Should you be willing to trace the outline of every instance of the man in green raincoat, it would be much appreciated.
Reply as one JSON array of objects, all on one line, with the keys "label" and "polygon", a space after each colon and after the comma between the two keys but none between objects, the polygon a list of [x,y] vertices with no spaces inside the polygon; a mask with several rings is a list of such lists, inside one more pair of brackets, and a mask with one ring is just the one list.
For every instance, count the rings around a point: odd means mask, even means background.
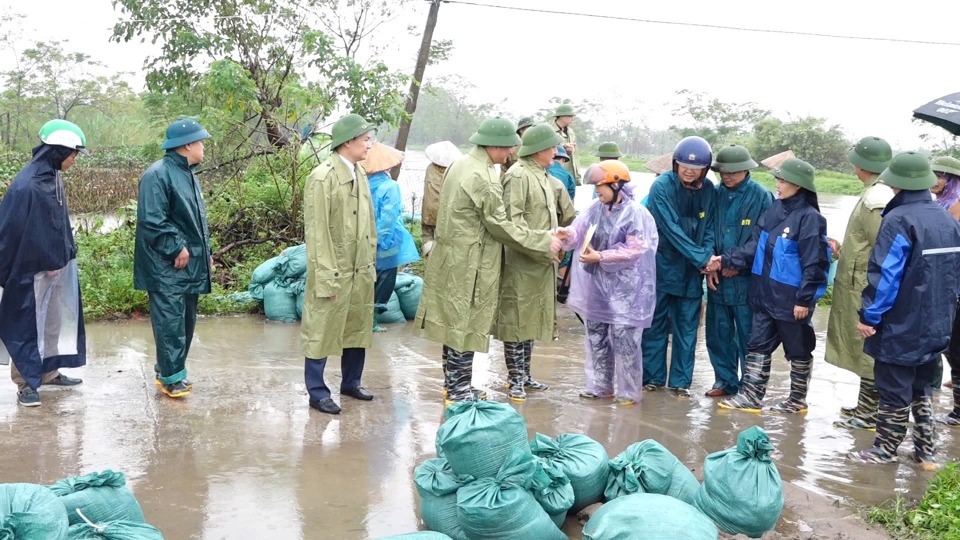
[{"label": "man in green raincoat", "polygon": [[864,352],[864,340],[857,330],[862,293],[867,284],[867,267],[880,228],[883,209],[894,196],[893,189],[878,181],[879,176],[889,165],[892,159],[892,148],[886,141],[877,137],[865,137],[849,150],[848,159],[854,166],[856,175],[864,184],[865,188],[850,216],[842,245],[833,287],[833,297],[828,326],[825,359],[828,363],[857,374],[861,378],[857,406],[841,409],[842,418],[833,424],[839,427],[873,430],[876,426],[879,395],[874,382],[874,359]]},{"label": "man in green raincoat", "polygon": [[503,118],[492,118],[483,121],[477,131],[469,139],[476,147],[451,165],[446,174],[442,188],[433,252],[427,261],[423,293],[415,324],[416,332],[422,337],[443,344],[446,361],[444,387],[449,402],[474,399],[471,383],[474,351],[487,352],[490,333],[495,327],[498,308],[503,244],[546,263],[555,257],[561,242],[547,230],[534,230],[513,223],[507,217],[504,205],[503,189],[494,164],[503,165],[515,146],[520,143],[515,124]]},{"label": "man in green raincoat", "polygon": [[376,127],[357,114],[349,114],[336,122],[332,128],[331,155],[309,175],[305,188],[304,220],[307,251],[307,281],[301,328],[302,349],[305,356],[305,378],[310,407],[327,414],[339,414],[341,410],[323,379],[328,356],[340,354],[342,379],[339,393],[367,402],[375,397],[361,386],[366,349],[372,342],[377,237],[370,189],[365,172],[358,162],[364,160],[372,144],[372,133]]},{"label": "man in green raincoat", "polygon": [[[522,251],[505,247],[496,337],[504,342],[505,359],[508,372],[510,400],[520,402],[526,399],[525,389],[546,390],[547,385],[531,378],[530,365],[534,340],[551,340],[556,338],[556,266],[541,256],[532,257]],[[519,161],[508,170],[504,180],[504,201],[508,219],[517,225],[538,230],[550,230],[569,225],[575,217],[575,211],[563,185],[547,173],[546,168],[552,164],[559,138],[548,124],[540,124],[529,128],[522,136],[522,144],[517,153]]]},{"label": "man in green raincoat", "polygon": [[569,160],[564,166],[574,178],[576,185],[581,185],[581,174],[579,160],[579,155],[577,152],[576,136],[571,126],[575,118],[576,114],[572,106],[568,104],[563,104],[558,107],[554,114],[554,123],[553,127],[562,140],[561,141],[569,156]]},{"label": "man in green raincoat", "polygon": [[[518,122],[517,135],[522,138],[524,134],[529,128],[535,124],[533,117],[523,117]],[[519,156],[514,152],[509,155],[505,163],[501,168],[501,179],[505,178],[507,172],[512,166],[518,162]]]},{"label": "man in green raincoat", "polygon": [[166,139],[162,145],[167,154],[147,169],[141,179],[139,186],[134,264],[134,284],[136,289],[148,292],[151,321],[156,344],[157,362],[155,367],[156,383],[164,394],[177,399],[191,394],[192,385],[187,379],[186,361],[195,329],[199,294],[209,294],[212,262],[206,210],[199,182],[192,170],[204,159],[204,140],[210,138],[209,134],[196,120],[182,119],[172,123],[166,130]]}]

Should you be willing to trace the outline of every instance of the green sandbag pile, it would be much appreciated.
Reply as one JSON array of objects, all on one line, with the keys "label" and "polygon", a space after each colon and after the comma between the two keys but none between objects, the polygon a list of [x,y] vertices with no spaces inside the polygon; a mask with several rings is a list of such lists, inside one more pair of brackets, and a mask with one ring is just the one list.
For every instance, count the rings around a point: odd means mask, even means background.
[{"label": "green sandbag pile", "polygon": [[573,506],[575,502],[575,496],[573,488],[567,475],[558,467],[545,462],[541,459],[537,458],[536,464],[537,468],[531,486],[531,491],[537,501],[558,528],[562,527],[568,512]]},{"label": "green sandbag pile", "polygon": [[776,526],[784,504],[782,482],[776,467],[769,455],[774,448],[767,435],[761,427],[755,426],[740,433],[735,447],[707,456],[704,465],[704,482],[697,492],[693,504],[716,523],[723,531],[732,534],[744,534],[751,537],[758,538]]},{"label": "green sandbag pile", "polygon": [[594,513],[583,529],[583,540],[625,540],[646,539],[669,540],[717,540],[719,536],[717,528],[708,517],[692,506],[675,498],[663,495],[638,493],[623,496],[605,504]]},{"label": "green sandbag pile", "polygon": [[424,282],[422,278],[413,274],[401,272],[397,274],[395,289],[399,302],[400,308],[406,320],[414,320],[417,312],[422,294]]},{"label": "green sandbag pile", "polygon": [[305,275],[307,260],[306,245],[300,245],[283,249],[279,255],[262,263],[254,270],[248,290],[253,298],[263,302],[265,316],[270,320],[284,322],[297,322],[302,316],[305,285]]},{"label": "green sandbag pile", "polygon": [[12,483],[10,484],[0,484],[0,538],[14,540],[66,540],[69,523],[66,509],[60,500],[44,486],[22,483]]},{"label": "green sandbag pile", "polygon": [[462,485],[473,480],[473,476],[457,476],[449,466],[446,460],[441,458],[434,458],[426,461],[416,468],[414,480],[420,499],[420,517],[430,530],[445,534],[454,540],[468,540],[459,523],[457,516],[457,492]]},{"label": "green sandbag pile", "polygon": [[391,295],[390,299],[386,305],[386,311],[376,314],[377,323],[389,324],[396,323],[401,323],[406,320],[396,291],[394,291]]},{"label": "green sandbag pile", "polygon": [[572,510],[577,511],[590,505],[602,501],[609,473],[608,454],[601,444],[584,435],[578,434],[560,434],[555,441],[545,435],[537,433],[529,444],[532,452],[546,463],[557,467],[566,474],[574,491],[575,499]]},{"label": "green sandbag pile", "polygon": [[526,424],[522,416],[511,406],[503,403],[480,401],[468,401],[451,404],[446,411],[446,420],[437,431],[436,444],[442,448],[444,456],[455,474],[484,478],[496,476],[513,449],[518,446],[524,448],[528,453]]},{"label": "green sandbag pile", "polygon": [[116,521],[103,524],[91,524],[83,523],[70,526],[66,539],[71,540],[163,540],[162,534],[149,524],[124,521]]},{"label": "green sandbag pile", "polygon": [[[59,497],[61,502],[67,509],[70,525],[84,523],[88,520],[97,523],[116,521],[145,522],[144,515],[132,492],[125,487],[126,481],[123,473],[106,470],[101,472],[63,479],[49,487],[50,491]],[[85,520],[78,514],[77,510],[82,511]]]},{"label": "green sandbag pile", "polygon": [[661,444],[651,438],[631,445],[623,452],[610,461],[610,474],[604,493],[605,498],[609,501],[625,495],[637,493],[650,493],[671,496],[691,505],[700,486],[692,472]]}]

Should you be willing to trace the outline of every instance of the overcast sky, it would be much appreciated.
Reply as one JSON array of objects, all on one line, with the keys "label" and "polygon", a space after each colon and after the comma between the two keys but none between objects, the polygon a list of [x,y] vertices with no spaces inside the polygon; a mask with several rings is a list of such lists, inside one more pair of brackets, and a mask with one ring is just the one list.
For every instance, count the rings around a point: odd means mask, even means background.
[{"label": "overcast sky", "polygon": [[[957,21],[960,9],[945,1],[915,0],[910,2],[788,1],[718,1],[510,0],[479,2],[551,10],[556,13],[536,13],[448,3],[441,5],[435,39],[453,39],[455,49],[450,62],[428,68],[427,75],[458,74],[474,85],[473,97],[481,102],[504,102],[505,111],[519,116],[536,112],[554,96],[577,100],[590,99],[607,105],[599,122],[613,122],[620,114],[658,129],[674,124],[668,104],[680,89],[699,91],[728,102],[753,102],[780,117],[816,115],[842,125],[851,140],[870,134],[887,138],[899,150],[920,146],[919,133],[943,134],[939,128],[922,129],[911,124],[911,110],[939,96],[960,91],[960,47],[789,35],[785,31],[896,39],[960,43]],[[82,10],[76,0],[44,0],[32,2],[4,2],[2,11],[26,14],[25,26],[38,40],[65,39],[115,70],[136,72],[130,82],[141,88],[143,58],[154,50],[149,45],[109,43],[110,30],[117,17],[110,0],[84,0]],[[416,1],[405,14],[375,37],[391,44],[385,59],[399,69],[411,71],[420,39],[405,32],[408,24],[423,25],[428,3]],[[574,15],[580,13],[639,19],[770,30],[763,33],[610,20]],[[3,50],[0,65],[7,67],[10,53]]]}]

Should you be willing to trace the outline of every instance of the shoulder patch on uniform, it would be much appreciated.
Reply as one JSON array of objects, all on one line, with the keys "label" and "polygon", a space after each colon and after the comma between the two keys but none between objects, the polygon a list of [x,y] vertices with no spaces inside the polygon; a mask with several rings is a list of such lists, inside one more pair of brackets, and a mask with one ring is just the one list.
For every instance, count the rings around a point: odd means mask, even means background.
[{"label": "shoulder patch on uniform", "polygon": [[882,209],[888,204],[895,194],[891,188],[885,184],[877,183],[866,190],[862,197],[864,205],[870,209]]}]

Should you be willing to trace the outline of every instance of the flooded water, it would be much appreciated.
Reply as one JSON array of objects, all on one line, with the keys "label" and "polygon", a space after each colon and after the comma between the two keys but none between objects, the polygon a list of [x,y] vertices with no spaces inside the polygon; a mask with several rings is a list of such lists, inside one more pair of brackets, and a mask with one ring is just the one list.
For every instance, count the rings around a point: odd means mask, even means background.
[{"label": "flooded water", "polygon": [[[343,398],[341,416],[324,415],[308,409],[299,346],[299,326],[265,322],[255,317],[200,320],[188,367],[195,387],[193,396],[176,402],[160,395],[153,383],[153,341],[148,321],[91,324],[88,328],[89,366],[69,372],[86,380],[82,386],[68,390],[41,390],[44,406],[30,410],[15,405],[15,386],[9,381],[0,381],[0,418],[6,434],[0,440],[0,481],[50,483],[62,477],[110,468],[125,472],[149,521],[172,539],[362,539],[417,530],[418,500],[412,480],[414,467],[434,455],[434,438],[443,413],[439,346],[412,336],[408,324],[390,325],[368,353],[363,383],[377,398],[369,403]],[[526,418],[530,434],[584,433],[603,443],[612,457],[634,442],[651,437],[664,444],[698,475],[706,454],[733,446],[738,432],[757,423],[768,431],[779,449],[774,459],[785,482],[857,503],[879,503],[899,492],[918,496],[931,476],[908,461],[896,466],[853,466],[842,459],[844,452],[871,445],[872,433],[855,433],[831,427],[840,406],[855,402],[856,378],[822,362],[826,310],[819,310],[815,318],[818,340],[808,415],[791,417],[722,411],[704,394],[714,379],[701,339],[691,399],[685,401],[662,392],[647,393],[639,406],[623,408],[578,399],[583,379],[583,329],[565,309],[561,318],[562,339],[535,347],[533,372],[552,387],[514,407]],[[505,373],[499,341],[488,354],[477,357],[474,384],[490,389],[491,400],[505,401]],[[777,355],[767,402],[783,399],[788,393],[787,363]],[[957,448],[953,433],[939,429],[941,453],[955,457]],[[327,380],[333,390],[339,387],[338,359],[331,359]],[[948,407],[946,393],[935,396],[940,413]],[[569,519],[566,529],[577,539],[579,528]]]}]

